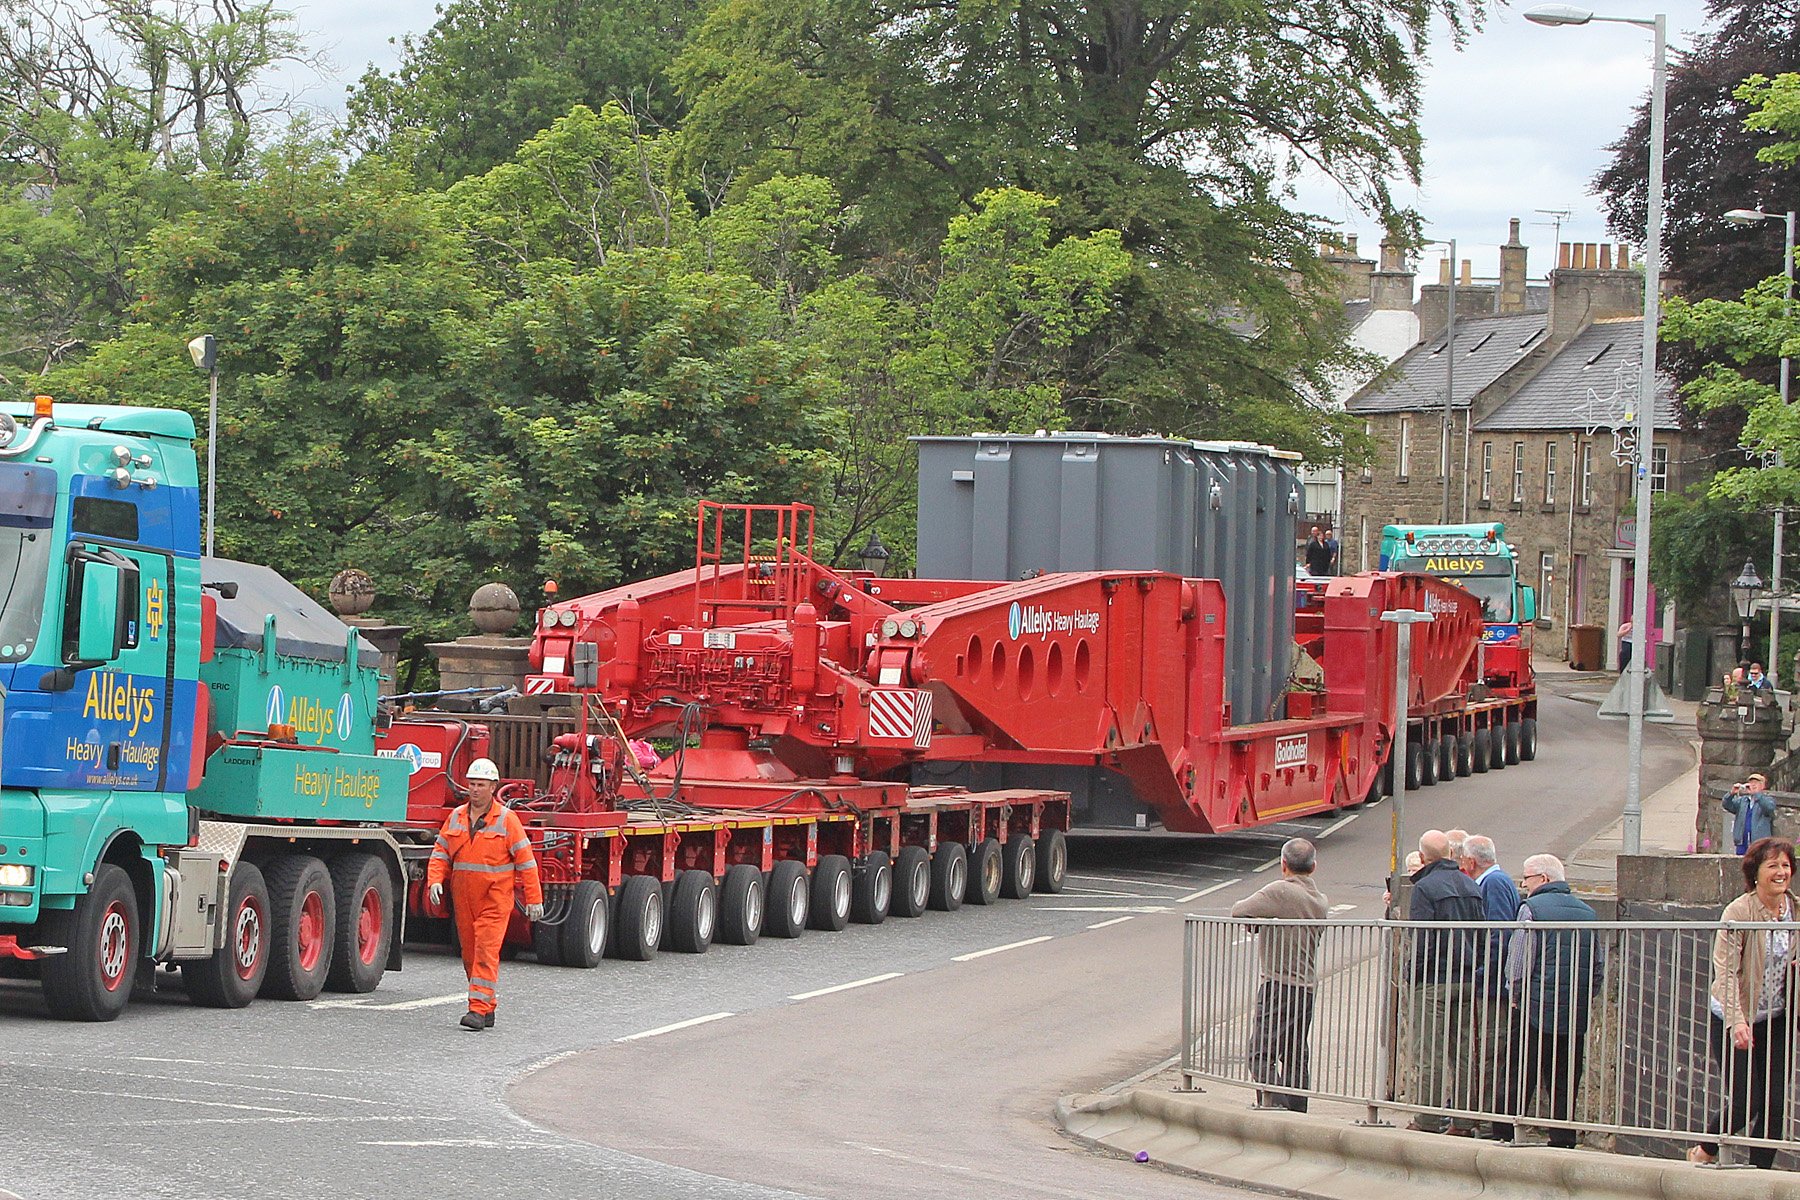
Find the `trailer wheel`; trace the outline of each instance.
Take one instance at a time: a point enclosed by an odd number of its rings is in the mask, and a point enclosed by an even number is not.
[[[1405,786],[1408,791],[1416,790],[1425,785],[1423,779],[1424,757],[1423,748],[1420,743],[1409,739],[1406,743],[1405,754]]]
[[[740,863],[728,868],[724,878],[721,893],[719,928],[717,940],[726,944],[746,946],[754,945],[758,938],[763,921],[765,890],[762,872],[752,864]]]
[[[1474,731],[1472,739],[1472,761],[1471,765],[1473,773],[1485,773],[1491,768],[1492,746],[1489,730],[1485,727],[1479,727]]]
[[[1456,740],[1454,734],[1446,732],[1440,736],[1436,744],[1437,762],[1437,779],[1443,782],[1449,782],[1456,777]]]
[[[1456,777],[1467,777],[1473,773],[1473,742],[1472,735],[1468,733],[1457,734],[1454,740],[1454,768]]]
[[[541,925],[534,929],[534,939],[547,928],[557,935],[556,965],[581,969],[591,969],[597,966],[604,954],[609,932],[609,901],[606,887],[596,880],[584,879],[577,882],[571,892],[566,916],[560,925],[547,927]],[[539,955],[541,961],[543,956],[540,942]]]
[[[663,894],[659,879],[646,875],[633,875],[626,878],[618,893],[615,933],[608,949],[620,958],[631,961],[648,961],[655,956],[661,938],[664,921]]]
[[[1529,762],[1535,760],[1537,747],[1537,722],[1535,718],[1527,717],[1520,722],[1519,745],[1519,757],[1521,761]]]
[[[1042,894],[1061,894],[1065,885],[1067,870],[1067,841],[1065,833],[1058,828],[1044,831],[1036,846],[1036,876],[1034,884],[1035,891]]]
[[[538,923],[533,925],[532,931],[533,949],[540,965],[551,966],[564,966],[562,955],[562,927]]]
[[[223,917],[225,944],[208,959],[182,963],[180,969],[190,1000],[198,1006],[214,1008],[243,1008],[256,996],[268,969],[270,945],[269,897],[262,872],[253,864],[240,860],[232,870],[229,902]]]
[[[136,897],[126,872],[112,863],[98,865],[89,891],[78,899],[73,910],[45,914],[46,935],[65,948],[67,952],[41,960],[42,985],[51,1014],[59,1019],[96,1022],[113,1020],[124,1010],[130,998],[141,949],[139,916]]]
[[[942,911],[956,911],[963,904],[968,880],[968,856],[966,847],[960,842],[945,842],[940,844],[932,859],[930,907]]]
[[[855,876],[852,901],[851,918],[859,924],[876,925],[884,922],[892,906],[894,881],[890,858],[886,852],[874,851],[867,854],[862,870]]]
[[[1003,867],[1001,845],[996,838],[987,838],[977,844],[970,860],[968,880],[965,890],[965,902],[972,905],[985,906],[994,903],[999,897],[1003,881]]]
[[[891,911],[895,915],[907,918],[915,918],[923,914],[929,904],[931,892],[931,859],[924,847],[913,845],[901,846],[895,870],[895,887]]]
[[[323,989],[332,958],[336,916],[334,888],[328,870],[320,859],[308,854],[280,854],[269,861],[263,875],[270,894],[269,964],[258,995],[269,998],[305,1001],[315,999]]]
[[[799,937],[806,927],[809,913],[809,884],[807,871],[803,863],[789,858],[775,863],[767,879],[767,899],[761,932],[766,936],[790,939]]]
[[[1520,735],[1521,722],[1509,721],[1505,727],[1505,735],[1504,756],[1507,765],[1516,765],[1521,761],[1520,744],[1521,740]]]
[[[839,855],[822,855],[818,860],[812,875],[812,891],[810,902],[809,927],[820,931],[833,932],[844,930],[849,921],[853,897],[852,866],[846,857]]]
[[[1501,770],[1506,766],[1504,724],[1503,720],[1499,725],[1490,726],[1489,730],[1490,750],[1490,768],[1494,770]]]
[[[1036,874],[1036,857],[1034,845],[1029,835],[1020,833],[1015,835],[1003,846],[1003,878],[1001,894],[1010,899],[1025,899],[1031,894]]]
[[[677,876],[665,931],[666,948],[682,953],[703,954],[710,948],[716,932],[718,905],[718,897],[714,879],[708,870],[684,870]]]
[[[336,922],[330,966],[325,983],[326,990],[364,994],[375,990],[384,975],[394,933],[394,885],[385,864],[374,855],[349,850],[334,857],[329,865],[334,891]]]

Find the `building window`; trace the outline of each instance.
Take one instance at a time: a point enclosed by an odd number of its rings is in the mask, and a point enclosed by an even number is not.
[[[1582,446],[1579,472],[1580,484],[1580,505],[1585,508],[1591,506],[1592,496],[1593,442],[1585,442]]]
[[[1374,444],[1374,427],[1372,421],[1364,421],[1364,433],[1370,444]],[[1372,482],[1373,477],[1372,466],[1365,464],[1361,476],[1362,482],[1367,483]]]
[[[1553,584],[1555,557],[1554,552],[1541,552],[1540,557],[1540,567],[1538,592],[1540,611],[1548,611],[1550,598],[1553,593]]]
[[[1514,442],[1513,452],[1512,504],[1522,504],[1525,497],[1525,469],[1524,462],[1525,442]]]
[[[1493,443],[1484,441],[1482,448],[1480,499],[1485,502],[1491,500],[1491,491],[1493,468]]]
[[[1667,491],[1669,466],[1669,451],[1667,445],[1652,445],[1651,454],[1650,484],[1653,493],[1661,493]]]
[[[1545,445],[1545,476],[1544,505],[1549,506],[1554,505],[1556,496],[1557,464],[1557,442],[1548,440]]]
[[[1403,415],[1399,419],[1397,470],[1397,479],[1406,480],[1410,472],[1410,436],[1411,418]]]

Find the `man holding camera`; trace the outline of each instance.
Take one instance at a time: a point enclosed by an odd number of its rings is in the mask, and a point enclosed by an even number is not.
[[[1763,838],[1773,836],[1773,824],[1776,808],[1774,797],[1768,793],[1766,777],[1760,772],[1751,774],[1744,783],[1734,784],[1721,802],[1725,811],[1734,815],[1733,835],[1735,852],[1742,856],[1751,844]]]

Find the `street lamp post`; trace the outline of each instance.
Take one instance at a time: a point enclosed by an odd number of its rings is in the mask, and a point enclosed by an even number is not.
[[[1772,566],[1768,589],[1770,597],[1768,665],[1770,678],[1779,678],[1779,637],[1781,613],[1781,589],[1785,510],[1778,504],[1774,510],[1772,545]],[[1746,225],[1775,220],[1783,221],[1785,231],[1783,264],[1785,284],[1784,299],[1784,316],[1791,315],[1795,276],[1794,260],[1795,248],[1796,212],[1792,209],[1783,214],[1766,212],[1760,209],[1733,209],[1724,214],[1727,220]],[[1780,358],[1779,395],[1784,410],[1789,400],[1790,357],[1784,352]],[[1777,466],[1785,466],[1784,459],[1778,450]]]
[[[1739,657],[1740,661],[1747,659],[1750,653],[1750,621],[1755,602],[1762,590],[1762,580],[1757,576],[1753,562],[1747,559],[1737,578],[1730,583],[1729,588],[1734,606],[1740,618],[1741,626]]]
[[[204,555],[211,558],[214,553],[214,530],[218,391],[217,341],[211,334],[193,338],[186,346],[195,366],[209,374],[209,397],[207,451],[207,484],[204,537]]]
[[[1648,157],[1647,210],[1644,262],[1644,308],[1635,451],[1635,537],[1633,549],[1632,629],[1642,651],[1633,654],[1629,669],[1628,726],[1628,768],[1622,826],[1623,853],[1633,856],[1641,851],[1643,740],[1648,681],[1647,664],[1651,633],[1648,596],[1651,489],[1657,379],[1656,354],[1660,320],[1660,272],[1662,264],[1663,186],[1667,45],[1665,13],[1646,18],[1598,16],[1590,11],[1565,4],[1550,4],[1526,11],[1527,20],[1548,26],[1581,25],[1591,22],[1628,24],[1653,31],[1654,49]]]

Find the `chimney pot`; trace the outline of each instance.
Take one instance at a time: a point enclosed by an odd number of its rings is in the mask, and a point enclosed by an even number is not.
[[[1516,244],[1519,242],[1521,225],[1521,218],[1510,218],[1509,227],[1509,242]]]
[[[1558,264],[1560,269],[1568,269],[1571,265],[1571,243],[1559,243],[1558,250]]]
[[[1450,283],[1452,271],[1452,263],[1450,259],[1446,258],[1440,261],[1439,278],[1439,283],[1446,285]]]
[[[1612,266],[1612,248],[1611,244],[1601,244],[1599,248],[1599,269],[1604,270],[1610,270]]]

